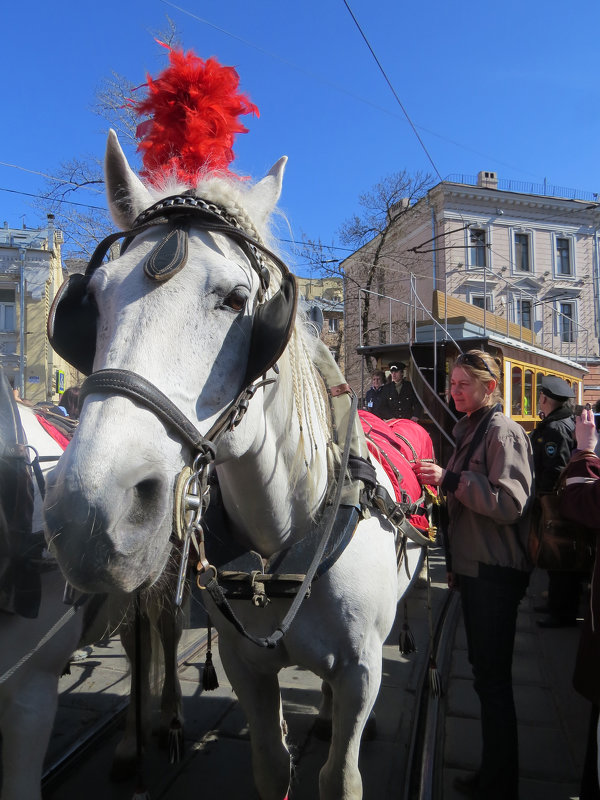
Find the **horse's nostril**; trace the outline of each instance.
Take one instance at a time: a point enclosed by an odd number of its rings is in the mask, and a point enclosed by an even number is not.
[[[134,491],[139,502],[144,504],[153,502],[160,492],[160,481],[157,479],[146,479],[137,484],[134,488]]]
[[[160,479],[156,478],[149,478],[139,482],[133,488],[133,499],[128,516],[129,522],[134,525],[142,525],[153,518],[160,513],[161,500],[162,496],[161,491],[162,485]]]

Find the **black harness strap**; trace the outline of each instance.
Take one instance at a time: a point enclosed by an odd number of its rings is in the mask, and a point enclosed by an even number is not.
[[[292,603],[280,625],[273,633],[265,637],[259,637],[247,631],[232,609],[215,575],[202,588],[206,589],[222,614],[236,629],[243,636],[259,646],[267,648],[274,648],[283,637],[291,625],[300,607],[306,596],[324,555],[335,523],[337,513],[340,503],[350,452],[352,427],[349,426],[343,452],[341,458],[336,490],[331,505],[326,508],[325,513],[327,520],[321,541],[315,552],[313,559],[301,585]],[[357,396],[353,393],[350,414],[351,419],[356,413],[357,409]]]

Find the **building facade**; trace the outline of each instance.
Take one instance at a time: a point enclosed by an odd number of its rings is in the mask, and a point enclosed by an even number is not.
[[[348,258],[342,265],[348,277],[346,290],[347,374],[354,388],[360,392],[365,372],[373,368],[356,355],[356,346],[414,339],[419,324],[424,324],[435,305],[449,307],[438,298],[457,298],[471,305],[477,325],[485,330],[486,317],[496,325],[506,323],[506,334],[587,366],[585,399],[591,402],[600,397],[599,302],[600,268],[599,264],[600,208],[597,196],[546,186],[530,186],[499,180],[495,172],[480,172],[476,178],[459,176],[457,180],[438,183],[419,202],[407,207],[387,234],[384,248],[379,236]],[[367,295],[364,282],[365,274],[376,275]]]
[[[10,228],[6,222],[0,232],[0,363],[6,376],[13,381],[22,398],[33,403],[48,400],[57,400],[60,392],[78,382],[80,376],[62,359],[53,352],[47,340],[46,326],[51,303],[64,279],[61,258],[62,231],[55,229],[53,215],[48,215],[47,227],[41,228]]]
[[[337,277],[317,278],[307,278],[297,277],[300,300],[306,312],[315,314],[318,318],[320,329],[320,337],[328,347],[343,372],[345,368],[343,280]]]

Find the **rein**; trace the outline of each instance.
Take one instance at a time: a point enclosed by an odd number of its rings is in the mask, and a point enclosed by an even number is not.
[[[268,637],[258,637],[248,632],[235,614],[218,582],[216,569],[211,566],[214,574],[205,585],[200,582],[201,576],[198,577],[198,586],[208,592],[218,608],[228,621],[232,623],[238,632],[258,646],[266,648],[274,648],[289,629],[295,618],[303,601],[306,597],[329,542],[340,504],[346,471],[348,467],[352,435],[351,426],[349,426],[341,459],[336,490],[330,506],[325,510],[328,517],[322,536],[311,563],[288,611],[281,623]],[[352,393],[351,416],[356,414],[358,401],[357,396]]]

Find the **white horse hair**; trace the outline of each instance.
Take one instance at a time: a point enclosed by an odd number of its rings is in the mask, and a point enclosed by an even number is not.
[[[290,630],[274,649],[265,649],[243,639],[207,598],[206,604],[219,633],[219,648],[224,667],[249,721],[255,784],[262,800],[284,800],[290,788],[290,767],[277,674],[282,667],[297,664],[318,674],[327,685],[321,714],[333,717],[330,752],[319,778],[321,800],[359,800],[363,793],[358,758],[361,734],[380,688],[383,644],[394,622],[398,598],[408,586],[408,577],[397,574],[394,530],[386,520],[375,514],[361,520],[349,545],[326,574],[315,581]],[[141,264],[166,230],[157,226],[136,237],[123,256],[98,268],[89,285],[99,312],[94,370],[113,368],[130,370],[152,382],[205,434],[224,408],[237,396],[246,368],[258,280],[244,253],[229,237],[195,229],[192,222],[187,266],[159,286],[146,278]],[[48,540],[69,580],[84,591],[129,592],[158,579],[169,559],[174,481],[190,455],[186,447],[147,409],[122,396],[94,393],[86,397],[78,431],[50,479],[45,508]],[[258,389],[240,425],[218,440],[216,471],[233,538],[266,557],[301,539],[321,512],[330,479],[326,462],[332,447],[328,402],[312,361],[312,349],[319,346],[297,321],[290,343],[279,360],[279,375],[269,372],[276,382]],[[223,206],[254,237],[268,241],[267,223],[279,199],[286,158],[280,160],[264,179],[253,185],[211,178],[194,187],[198,196]],[[132,172],[112,130],[108,140],[105,168],[109,204],[117,226],[125,230],[158,198]],[[270,635],[280,624],[290,602],[274,598],[264,609],[245,601],[232,601],[239,619],[256,636]],[[414,567],[420,548],[408,543],[408,559]],[[280,277],[273,266],[272,285],[276,287]],[[164,197],[183,188],[168,186]],[[383,473],[378,478],[393,492]]]
[[[65,579],[61,571],[49,563],[47,569],[41,573],[42,595],[38,617],[30,618],[0,611],[0,732],[2,736],[2,800],[41,800],[41,782],[44,759],[53,725],[58,701],[59,678],[76,647],[97,641],[120,626],[122,640],[130,660],[133,649],[133,627],[130,623],[130,599],[120,596],[103,605],[91,626],[83,630],[85,608],[64,605]],[[161,697],[161,729],[169,726],[174,716],[182,723],[181,695],[176,666],[177,645],[181,634],[181,615],[174,616],[170,603],[163,607],[164,599],[158,588],[142,601],[142,619],[145,654],[141,676],[143,729],[150,731],[150,662],[148,650],[150,624],[158,628],[165,655],[164,685]],[[116,749],[112,770],[115,780],[131,776],[135,768],[136,746],[134,716],[134,677],[132,672],[132,695],[125,732]],[[28,443],[41,456],[61,456],[63,448],[42,428],[30,406],[18,404],[19,415]],[[42,530],[42,498],[34,481],[33,532]],[[45,473],[55,465],[51,461],[40,464]],[[0,508],[0,535],[5,513]],[[168,597],[173,596],[170,585]]]

